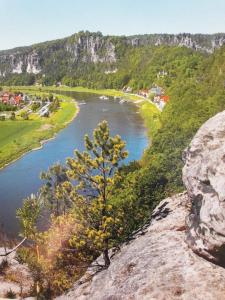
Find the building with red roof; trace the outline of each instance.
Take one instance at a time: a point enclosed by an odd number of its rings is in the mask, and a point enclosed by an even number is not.
[[[169,101],[169,96],[165,95],[161,95],[163,96],[160,96],[160,99],[166,103]]]

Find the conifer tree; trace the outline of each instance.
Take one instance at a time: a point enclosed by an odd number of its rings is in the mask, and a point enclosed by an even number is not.
[[[60,193],[56,192],[61,189],[61,185],[66,181],[68,180],[68,178],[66,174],[66,168],[58,163],[50,167],[47,172],[42,172],[40,176],[41,179],[45,181],[45,184],[41,187],[40,191],[40,195],[41,199],[42,199],[47,207],[54,216],[58,216],[66,212],[66,211],[70,206],[70,204],[65,194]]]
[[[85,134],[85,146],[86,150],[82,153],[75,149],[75,158],[68,158],[67,163],[68,168],[67,175],[73,182],[75,180],[78,184],[73,186],[67,182],[64,185],[65,190],[70,191],[70,196],[73,200],[74,204],[74,213],[83,231],[81,237],[74,236],[71,240],[71,244],[77,247],[81,245],[93,248],[103,254],[104,262],[106,267],[110,265],[109,248],[113,246],[113,241],[122,230],[121,226],[123,215],[122,211],[112,209],[113,205],[110,201],[110,197],[112,193],[112,188],[119,175],[117,171],[120,163],[127,157],[128,153],[125,149],[125,143],[120,136],[110,137],[108,125],[106,121],[102,121],[94,131],[92,140]]]

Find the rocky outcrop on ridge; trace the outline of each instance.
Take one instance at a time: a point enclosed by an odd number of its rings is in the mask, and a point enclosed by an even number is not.
[[[209,119],[199,130],[190,145],[185,151],[184,156],[186,162],[183,171],[183,180],[187,188],[190,200],[192,201],[192,210],[187,220],[188,230],[188,242],[192,249],[198,254],[225,267],[225,111]]]
[[[20,299],[19,295],[25,295],[30,293],[31,285],[32,287],[33,281],[31,275],[27,266],[23,264],[20,264],[16,258],[16,252],[12,252],[12,253],[5,257],[6,256],[0,256],[0,299],[5,299],[6,297],[7,292],[12,291],[18,298],[16,299]],[[0,248],[0,255],[4,255],[7,250],[10,250],[8,249]],[[4,269],[3,265],[5,265]]]
[[[184,153],[185,166],[183,170],[183,177],[187,192],[163,200],[153,212],[150,224],[137,234],[132,241],[122,246],[120,250],[113,257],[109,268],[93,275],[93,268],[89,269],[83,278],[76,283],[69,293],[58,298],[58,300],[76,299],[81,300],[140,300],[178,300],[188,300],[192,299],[203,300],[225,300],[225,270],[224,266],[225,206],[225,170],[224,166],[225,160],[225,111],[208,120],[200,129]]]
[[[94,270],[89,270],[81,280],[75,284],[72,290],[67,294],[56,299],[60,300],[68,300],[72,299],[81,300],[166,300],[188,300],[192,299],[203,300],[220,300],[225,299],[225,269],[215,265],[193,253],[185,241],[186,237],[186,228],[185,219],[189,214],[190,204],[187,193],[184,193],[162,201],[153,213],[151,225],[144,230],[132,241],[128,244],[122,246],[121,250],[113,257],[109,268],[98,273],[92,277]]]
[[[197,51],[203,51],[208,53],[212,53],[215,49],[219,48],[225,44],[225,34],[211,34],[213,35],[205,34],[197,34],[183,33],[178,34],[155,34],[139,35],[131,37],[128,37],[129,42],[134,46],[147,45],[153,45],[157,46],[162,45],[177,46],[190,48]]]
[[[95,33],[87,32],[80,32],[63,39],[36,44],[28,47],[22,47],[8,50],[0,51],[0,78],[12,74],[39,74],[46,75],[59,69],[69,74],[77,65],[84,64],[105,64],[108,68],[110,64],[115,70],[115,64],[118,60],[118,49],[123,48],[146,46],[157,46],[162,45],[186,47],[198,51],[203,51],[211,54],[215,49],[219,48],[225,44],[225,33],[208,35],[206,34],[191,34],[187,33],[175,34],[151,34],[131,36],[104,36],[99,32]],[[61,65],[63,60],[63,68]]]

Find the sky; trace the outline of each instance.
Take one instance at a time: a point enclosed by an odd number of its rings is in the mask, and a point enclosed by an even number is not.
[[[65,37],[82,30],[88,30],[92,32],[100,31],[105,35],[127,35],[151,33],[179,33],[183,32],[198,33],[210,33],[225,32],[225,0],[0,0],[0,16],[1,20],[0,29],[0,50],[7,49],[19,46],[23,46],[54,39]]]

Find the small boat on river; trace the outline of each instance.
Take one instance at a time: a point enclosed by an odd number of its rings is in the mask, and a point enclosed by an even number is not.
[[[103,95],[99,97],[101,100],[108,100],[110,98],[104,95]]]

